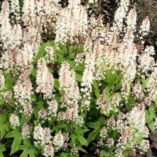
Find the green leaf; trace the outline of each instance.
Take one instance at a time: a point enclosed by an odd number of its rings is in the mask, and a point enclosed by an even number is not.
[[[69,157],[69,153],[62,152],[60,155],[60,157]]]
[[[92,130],[94,131],[90,132],[87,139],[88,143],[89,143],[95,140],[99,134],[100,132],[100,130]]]
[[[14,138],[13,142],[11,146],[11,150],[10,155],[11,155],[19,151],[21,147],[22,137],[21,132],[17,129],[14,130],[6,135],[6,138]]]
[[[82,152],[87,153],[87,151],[81,147],[79,146],[76,148]]]
[[[36,102],[37,100],[37,96],[34,94],[32,94],[31,97],[32,102]]]
[[[43,43],[40,48],[39,51],[35,57],[34,56],[33,63],[36,64],[40,58],[44,57],[46,53],[45,50],[45,43]]]
[[[100,96],[100,90],[98,85],[96,81],[93,81],[94,91],[95,94],[97,98]]]
[[[71,135],[72,143],[73,144],[77,143],[75,142],[76,140],[76,135],[74,134]]]
[[[90,130],[86,127],[85,128],[81,129],[83,128],[79,129],[77,129],[77,134],[84,135],[84,133],[85,133]]]
[[[23,125],[28,122],[30,121],[31,117],[27,115],[23,114],[21,118],[21,125]]]
[[[154,102],[157,108],[157,96],[156,96],[153,101],[154,101]]]
[[[100,153],[100,157],[115,157],[114,152],[102,150]]]
[[[31,75],[34,77],[32,78],[36,78],[37,70],[37,68],[33,68],[31,72]]]
[[[145,114],[146,122],[147,124],[151,122],[152,121],[150,117],[149,118],[149,113],[146,109]]]
[[[59,80],[55,78],[54,79],[54,85],[55,89],[57,89],[58,91],[59,87]]]
[[[4,105],[5,104],[5,100],[4,100],[3,96],[0,96],[0,106]]]
[[[2,139],[9,130],[9,124],[7,120],[7,117],[4,115],[0,115],[0,139]]]
[[[13,86],[13,81],[14,83],[13,78],[11,73],[8,73],[5,78],[5,90],[7,91],[12,90]]]
[[[5,124],[1,124],[0,129],[0,138],[2,139],[9,130],[9,124],[7,123],[3,123]]]
[[[34,145],[32,145],[30,141],[26,139],[26,140],[23,141],[23,145],[21,145],[21,149],[19,150],[23,150],[23,151],[20,156],[21,157],[29,157],[27,156],[32,157],[36,157],[38,154],[38,152]]]
[[[55,62],[59,63],[60,64],[65,61],[64,56],[62,54],[58,53],[57,52],[57,57],[55,58]]]
[[[105,124],[105,119],[106,118],[102,117],[100,118],[95,122],[91,122],[87,124],[87,126],[93,129],[95,129],[91,132],[90,132],[87,139],[88,143],[89,143],[94,140],[96,139],[100,132],[101,127]]]
[[[151,119],[154,119],[156,117],[155,110],[155,106],[150,106],[148,112],[149,110],[149,115]]]
[[[7,151],[6,150],[5,146],[2,144],[0,144],[0,157],[4,157],[3,152]]]
[[[148,122],[148,127],[153,133],[155,131],[154,122],[150,122],[149,124]]]
[[[91,122],[86,125],[91,128],[96,129],[96,130],[101,128],[101,127],[105,122],[105,121],[104,117],[99,118],[96,122]]]
[[[147,84],[150,79],[151,78],[146,78],[148,79],[143,79],[142,82],[142,89],[145,89],[147,86]]]
[[[19,151],[20,150],[20,146],[22,141],[22,136],[18,136],[14,137],[14,138],[13,142],[11,146],[11,150],[10,155],[11,155]]]
[[[80,81],[81,83],[82,77],[83,76],[77,73],[76,74],[76,79],[79,83]]]
[[[147,124],[151,123],[154,119],[156,117],[155,110],[155,106],[150,106],[148,110],[145,111],[145,116]]]
[[[36,157],[37,151],[34,149],[28,149],[30,150],[25,149],[20,156],[21,157]]]
[[[113,86],[114,85],[119,84],[121,81],[121,77],[122,79],[121,73],[119,71],[112,69],[114,70],[110,70],[110,69],[106,71],[106,79],[105,80],[109,87]]]
[[[155,131],[154,124],[154,120],[156,116],[155,111],[156,107],[155,109],[155,106],[150,106],[148,110],[145,111],[145,116],[146,122],[148,126],[148,127],[153,133]]]
[[[25,150],[21,153],[20,157],[28,157],[29,155],[28,151],[26,150]]]
[[[108,85],[105,90],[105,96],[106,100],[110,100],[111,95],[110,97],[110,95],[111,91],[110,93],[111,89]]]
[[[107,82],[109,86],[113,85],[116,78],[116,77],[112,70],[107,70],[106,73],[106,82]]]
[[[78,140],[81,144],[82,145],[87,146],[88,145],[88,141],[82,136],[77,134],[77,138]]]

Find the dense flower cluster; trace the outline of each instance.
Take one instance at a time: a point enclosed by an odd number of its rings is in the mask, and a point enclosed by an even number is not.
[[[117,25],[119,29],[123,29],[124,24],[123,23],[128,11],[130,2],[129,0],[121,0],[120,3],[120,5],[115,14],[114,20],[116,25]],[[131,16],[132,13],[130,11],[130,15],[128,15],[128,17]],[[128,25],[130,21],[128,19]]]
[[[19,119],[17,115],[13,113],[12,115],[11,113],[10,119],[10,123],[13,128],[16,127],[17,127],[21,124],[19,124]]]
[[[38,93],[42,93],[46,99],[50,99],[53,95],[53,76],[49,71],[46,65],[46,64],[45,60],[41,58],[38,62],[38,68],[36,81],[37,85],[36,92]]]
[[[84,119],[80,116],[79,115],[78,106],[79,108],[78,103],[80,99],[80,94],[78,85],[76,81],[75,74],[75,72],[74,71],[70,69],[70,64],[69,66],[68,62],[63,62],[61,66],[60,73],[59,81],[60,83],[60,89],[63,93],[63,97],[62,106],[64,108],[66,108],[66,112],[61,112],[59,113],[61,121],[62,120],[69,120],[74,121],[79,124],[79,123],[81,124],[83,120]]]
[[[69,6],[61,10],[61,12],[57,20],[56,27],[56,42],[65,42],[63,43],[70,42],[70,43],[77,42],[78,44],[79,40],[78,42],[79,37],[84,37],[86,36],[87,26],[88,28],[87,11],[85,7],[84,7],[80,4],[81,2],[80,0],[77,0],[73,1],[69,1]]]
[[[102,26],[101,22],[97,22],[97,26],[93,29],[90,38],[95,39],[91,45],[93,45],[92,50],[89,44],[89,40],[87,36],[86,42],[88,45],[86,50],[87,54],[86,55],[90,61],[90,68],[85,66],[84,73],[87,69],[90,74],[86,76],[88,79],[93,77],[93,80],[103,81],[104,79],[109,82],[113,79],[118,72],[117,70],[120,70],[122,79],[121,84],[121,92],[117,94],[116,87],[105,87],[105,82],[99,84],[99,88],[102,89],[101,93],[96,102],[98,109],[104,114],[108,116],[114,112],[119,114],[116,126],[110,124],[110,128],[103,128],[100,133],[100,140],[97,145],[101,147],[101,146],[105,145],[111,148],[114,144],[117,149],[115,150],[116,156],[120,157],[124,156],[124,151],[132,148],[137,149],[142,152],[146,152],[149,147],[149,141],[147,140],[149,133],[149,131],[146,125],[145,114],[145,108],[151,105],[152,101],[155,96],[156,84],[156,80],[153,79],[153,76],[156,72],[156,64],[153,57],[154,53],[154,49],[152,46],[148,46],[144,47],[144,43],[143,39],[145,35],[149,32],[150,24],[148,17],[143,21],[139,32],[139,36],[142,42],[136,43],[135,41],[136,37],[134,32],[137,32],[136,27],[137,14],[135,8],[132,9],[128,12],[129,1],[124,1],[122,0],[119,7],[116,12],[113,26],[110,29],[108,26],[104,27],[104,30],[100,29]],[[136,100],[135,103],[137,107],[132,108],[131,112],[126,113],[120,112],[121,108],[125,108],[130,98],[130,96],[134,96]],[[121,135],[118,141],[114,142],[114,139],[108,137],[107,129],[111,129],[115,130],[116,129]],[[149,88],[150,91],[143,86],[141,80],[143,79],[147,79],[149,80],[146,84],[146,86],[153,85]],[[94,66],[94,71],[90,73],[90,69]],[[148,83],[151,79],[155,83]],[[93,54],[94,58],[94,63],[91,58]],[[138,49],[138,43],[142,47]],[[124,22],[126,22],[126,26],[125,27]],[[95,46],[97,43],[98,47]],[[111,73],[108,71],[112,70]],[[143,24],[144,24],[145,22],[145,28]],[[105,141],[109,141],[106,143]]]
[[[117,124],[117,128],[121,135],[121,136],[118,140],[117,149],[116,151],[118,152],[117,156],[119,156],[119,154],[122,150],[127,148],[128,147],[132,147],[130,148],[136,147],[140,149],[145,152],[149,147],[149,145],[143,145],[142,146],[143,141],[141,141],[141,139],[144,140],[149,137],[148,136],[149,132],[147,127],[145,125],[145,114],[144,105],[143,107],[141,103],[139,106],[133,108],[131,112],[123,115],[124,114],[119,115],[118,121],[116,122]],[[149,141],[147,141],[148,143],[149,144]],[[136,114],[136,118],[135,116]]]

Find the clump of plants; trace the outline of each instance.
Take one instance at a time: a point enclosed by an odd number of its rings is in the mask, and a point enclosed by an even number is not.
[[[0,156],[11,156],[15,154],[21,157],[37,157],[41,156],[50,157],[78,157],[84,153],[91,152],[101,157],[127,157],[130,152],[137,154],[145,154],[150,147],[149,134],[156,131],[157,126],[156,109],[156,105],[157,101],[156,96],[157,74],[156,63],[153,57],[155,51],[153,47],[145,45],[144,40],[149,31],[150,25],[148,17],[143,21],[140,28],[136,28],[137,19],[136,8],[129,9],[130,0],[121,0],[112,24],[104,24],[101,15],[97,18],[93,16],[89,18],[87,14],[87,7],[81,5],[79,0],[74,1],[70,0],[68,6],[63,8],[59,5],[58,1],[28,1],[24,1],[21,13],[18,1],[13,1],[9,2],[5,0],[2,5],[0,16],[0,35],[2,54],[0,61],[0,141]],[[55,32],[56,36],[55,40],[50,40],[46,42],[42,41],[42,34],[48,34],[49,30]]]

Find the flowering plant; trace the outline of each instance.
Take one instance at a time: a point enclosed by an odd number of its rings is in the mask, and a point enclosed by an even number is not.
[[[1,48],[3,52],[0,61],[0,125],[0,137],[1,141],[0,148],[0,155],[5,156],[10,149],[10,156],[16,153],[21,157],[36,157],[42,155],[46,157],[74,157],[81,156],[81,152],[85,153],[89,151],[93,152],[101,157],[112,156],[120,157],[127,156],[131,150],[135,154],[148,152],[149,146],[149,136],[150,132],[155,132],[157,127],[156,108],[157,101],[156,92],[156,87],[157,83],[156,76],[157,72],[156,63],[153,57],[155,51],[153,47],[144,45],[144,40],[149,31],[150,23],[147,16],[140,28],[136,30],[137,17],[135,7],[129,11],[129,0],[121,0],[119,7],[116,12],[112,26],[108,24],[104,25],[101,16],[97,18],[93,17],[88,18],[86,6],[82,6],[79,0],[74,1],[70,0],[68,7],[62,9],[57,0],[42,1],[26,0],[23,5],[22,11],[22,15],[20,14],[18,1],[11,1],[10,5],[7,0],[2,3],[0,18],[1,27],[0,32]],[[56,39],[43,42],[43,34],[47,34],[52,31],[56,32]]]

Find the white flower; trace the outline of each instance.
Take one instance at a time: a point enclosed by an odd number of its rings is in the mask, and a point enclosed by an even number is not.
[[[35,19],[36,15],[35,17],[35,1],[33,0],[25,0],[22,8],[23,15],[22,18],[25,24],[29,24],[29,23],[31,19],[34,24]]]
[[[54,157],[54,149],[52,145],[53,144],[49,144],[44,146],[43,155],[45,157]]]
[[[114,144],[114,139],[113,138],[109,138],[107,141],[107,145],[108,147],[112,147]]]
[[[60,132],[58,133],[54,136],[53,143],[56,147],[61,148],[63,146],[64,142],[64,137],[62,133]]]
[[[81,1],[82,0],[78,0],[72,1],[74,0],[69,0],[69,4],[72,5],[80,5]]]
[[[63,62],[61,66],[60,73],[59,72],[60,89],[64,91],[64,103],[68,104],[70,106],[75,104],[77,107],[78,101],[80,98],[79,88],[77,83],[76,80],[75,75],[75,71],[70,69],[70,66],[68,62]]]
[[[31,126],[29,124],[25,123],[22,128],[22,134],[23,138],[30,138],[30,136]]]
[[[46,144],[50,143],[51,137],[51,132],[49,128],[44,128],[43,131],[43,143]]]
[[[142,99],[142,95],[141,94],[142,90],[142,86],[141,86],[140,82],[137,82],[134,87],[133,90],[134,93],[136,97]]]
[[[128,14],[127,21],[127,25],[128,29],[130,29],[135,30],[136,28],[137,20],[136,22],[137,18],[137,14],[135,8],[134,8],[130,10]]]
[[[48,59],[51,61],[52,60],[55,54],[55,52],[53,48],[49,46],[48,45],[45,49],[46,53],[47,51]]]
[[[44,128],[40,126],[42,125],[39,124],[34,128],[33,137],[35,141],[35,143],[36,145],[41,144],[39,145],[44,146],[45,144],[49,144],[51,139],[51,133],[49,128]]]
[[[19,16],[20,9],[19,2],[18,0],[11,0],[10,4],[11,2],[11,12],[17,16]]]
[[[10,37],[12,40],[12,44],[11,48],[14,49],[12,48],[16,48],[16,47],[21,45],[22,37],[22,29],[20,24],[14,24],[13,28],[12,29],[12,33]]]
[[[89,0],[88,3],[96,3],[98,1],[96,0]]]
[[[26,102],[30,102],[31,100],[32,84],[29,78],[30,69],[29,71],[29,69],[25,69],[20,76],[19,79],[14,87],[13,91],[14,90],[15,97],[19,103],[20,102],[22,105],[25,104]]]
[[[83,100],[82,104],[83,104],[85,108],[89,109],[90,100],[90,96],[92,89],[92,83],[94,79],[95,63],[95,54],[93,53],[87,53],[85,61],[85,68],[83,73],[81,87],[82,85],[81,92],[83,93],[83,97],[82,101]]]
[[[12,115],[11,113],[10,119],[10,123],[13,128],[17,127],[21,124],[19,122],[19,118],[14,112]]]
[[[120,2],[120,6],[119,7],[116,11],[114,17],[115,24],[119,27],[120,30],[122,30],[122,29],[124,25],[123,26],[124,19],[126,16],[128,9],[129,3],[130,5],[130,0],[121,0]]]
[[[70,0],[69,3],[68,7],[64,8],[60,11],[59,17],[58,17],[56,25],[56,42],[65,42],[63,43],[69,42],[73,43],[74,42],[79,42],[78,39],[81,36],[86,36],[87,26],[88,26],[87,15],[87,10],[81,5],[80,4],[80,0],[74,0],[76,1]]]
[[[49,116],[52,116],[57,114],[58,106],[58,104],[56,100],[54,98],[53,100],[48,102],[48,112]]]
[[[1,26],[0,31],[0,35],[1,39],[4,44],[4,48],[9,48],[9,46],[10,46],[12,42],[12,38],[10,38],[12,34],[11,35],[12,31],[12,28],[10,23],[9,14],[9,4],[8,0],[4,0],[6,1],[3,1],[0,14],[0,22]]]
[[[37,81],[36,79],[37,84],[40,84],[38,85],[45,83],[47,79],[48,69],[44,58],[40,58],[38,61],[38,66],[37,77]]]
[[[33,136],[34,140],[38,143],[37,144],[41,142],[41,140],[42,142],[44,137],[43,133],[43,129],[39,123],[37,126],[36,125],[34,129]]]
[[[1,91],[4,87],[5,83],[5,78],[1,71],[0,72],[0,89]]]
[[[46,63],[44,59],[45,58],[40,58],[42,59],[39,59],[38,63],[38,67],[36,79],[37,86],[36,91],[37,93],[41,93],[43,94],[45,99],[49,99],[53,97],[53,89],[54,83],[53,76],[49,71],[47,65],[46,67]]]
[[[28,66],[32,63],[32,61],[34,54],[32,45],[28,43],[25,43],[22,49],[19,49],[16,57],[16,66],[23,68],[27,67]]]
[[[139,104],[139,105],[134,107],[131,111],[131,112],[126,113],[121,116],[119,116],[119,118],[117,121],[117,128],[119,132],[121,135],[118,141],[117,147],[122,150],[122,152],[128,147],[125,147],[129,144],[132,147],[136,147],[136,146],[140,147],[138,148],[143,147],[143,140],[149,136],[149,131],[146,125],[145,116],[145,108],[144,104]],[[146,146],[144,151],[147,151],[148,147]],[[137,140],[138,139],[140,140]]]
[[[94,70],[95,66],[95,55],[90,53],[91,54],[87,54],[85,62],[85,69],[83,73],[82,81],[82,85],[83,87],[87,87],[87,88],[91,89],[91,84],[94,78],[93,75]]]
[[[114,18],[114,20],[117,26],[118,26],[121,30],[123,26],[123,22],[126,15],[126,12],[124,8],[123,7],[119,7],[116,11]]]
[[[29,103],[27,103],[23,105],[24,111],[24,113],[30,116],[32,113],[32,105]]]
[[[142,140],[142,142],[140,143],[141,144],[136,147],[141,150],[143,152],[147,152],[150,147],[150,141],[148,140]]]
[[[119,106],[121,101],[121,97],[119,93],[118,93],[114,95],[112,99],[112,103],[116,106]]]
[[[131,112],[129,113],[128,114],[128,120],[130,127],[130,128],[134,129],[135,128],[137,129],[139,133],[144,133],[145,135],[145,126],[146,128],[145,123],[146,125],[145,118],[145,111],[143,106],[142,105],[144,104],[140,104],[139,106],[133,108]]]
[[[141,35],[145,36],[146,35],[149,33],[150,29],[150,21],[148,17],[146,17],[143,21],[141,27],[140,26],[140,31]]]
[[[39,118],[43,118],[42,119],[46,118],[47,114],[46,110],[43,108],[41,108],[38,113]]]
[[[59,75],[60,89],[69,88],[71,83],[71,81],[74,81],[70,79],[72,79],[71,76],[70,66],[68,62],[63,62],[60,69]]]
[[[144,53],[146,53],[150,55],[154,55],[155,54],[155,50],[153,46],[146,46],[145,51],[144,49]]]
[[[75,75],[75,71],[70,69],[70,66],[68,62],[63,62],[61,66],[60,72],[59,74],[60,88],[63,92],[63,100],[62,107],[64,107],[66,108],[64,120],[66,117],[66,119],[74,122],[79,125],[81,124],[83,120],[81,118],[79,115],[78,108],[78,103],[81,97],[80,96],[79,87],[76,80]],[[62,119],[63,116],[58,116]]]
[[[144,53],[140,55],[139,58],[139,68],[143,71],[141,72],[147,73],[147,71],[151,70],[151,68],[152,70],[155,65],[155,61],[153,57],[148,54],[150,53]]]
[[[107,131],[108,132],[106,127],[103,127],[100,131],[100,137],[105,139],[107,135]]]

